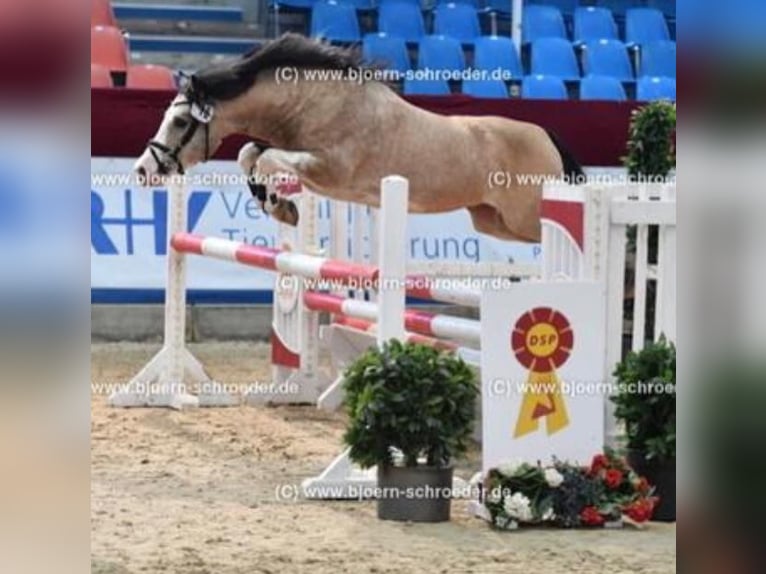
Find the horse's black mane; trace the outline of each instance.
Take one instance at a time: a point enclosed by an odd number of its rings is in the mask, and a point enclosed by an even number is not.
[[[287,33],[276,39],[268,42],[235,60],[211,66],[195,73],[185,91],[191,100],[201,98],[219,101],[232,99],[241,95],[251,88],[259,72],[278,68],[321,69],[344,70],[361,66],[361,57],[358,49],[338,47],[294,33]]]

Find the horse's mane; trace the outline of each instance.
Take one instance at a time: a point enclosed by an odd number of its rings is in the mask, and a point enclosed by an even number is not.
[[[195,73],[186,91],[188,96],[201,97],[218,101],[236,98],[251,88],[259,72],[280,68],[319,69],[344,70],[362,66],[362,60],[358,49],[337,47],[324,42],[293,33],[287,33],[256,48],[238,59],[211,66]]]

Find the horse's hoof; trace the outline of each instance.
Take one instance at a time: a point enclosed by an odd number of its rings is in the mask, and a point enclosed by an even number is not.
[[[275,218],[284,223],[291,226],[297,226],[299,219],[299,213],[296,205],[292,202],[287,200],[281,199],[276,211],[274,213]]]

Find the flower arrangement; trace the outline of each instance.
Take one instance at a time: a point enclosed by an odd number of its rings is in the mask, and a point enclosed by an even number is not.
[[[523,463],[507,463],[489,471],[484,483],[485,493],[484,502],[494,527],[501,529],[515,529],[522,525],[552,525],[566,528],[583,527],[599,527],[620,523],[624,516],[636,523],[641,523],[650,519],[657,500],[649,483],[630,468],[624,459],[619,457],[610,449],[594,457],[590,466],[581,466],[557,460],[546,466]]]

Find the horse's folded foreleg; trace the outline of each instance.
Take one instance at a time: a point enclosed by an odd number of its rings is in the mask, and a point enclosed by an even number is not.
[[[249,142],[242,147],[239,151],[237,161],[247,177],[247,184],[253,196],[260,202],[262,207],[264,207],[267,199],[267,189],[265,184],[259,181],[258,175],[256,171],[256,162],[264,150],[253,142]]]
[[[279,221],[291,225],[297,225],[299,217],[298,209],[294,203],[279,194],[280,184],[276,179],[283,179],[285,173],[298,177],[295,170],[269,161],[261,162],[262,157],[269,158],[270,152],[292,153],[271,149],[264,150],[253,143],[248,143],[239,151],[238,162],[248,177],[248,185],[254,197],[260,202],[262,209]],[[270,186],[277,191],[269,192],[266,183],[270,181],[274,184]]]

